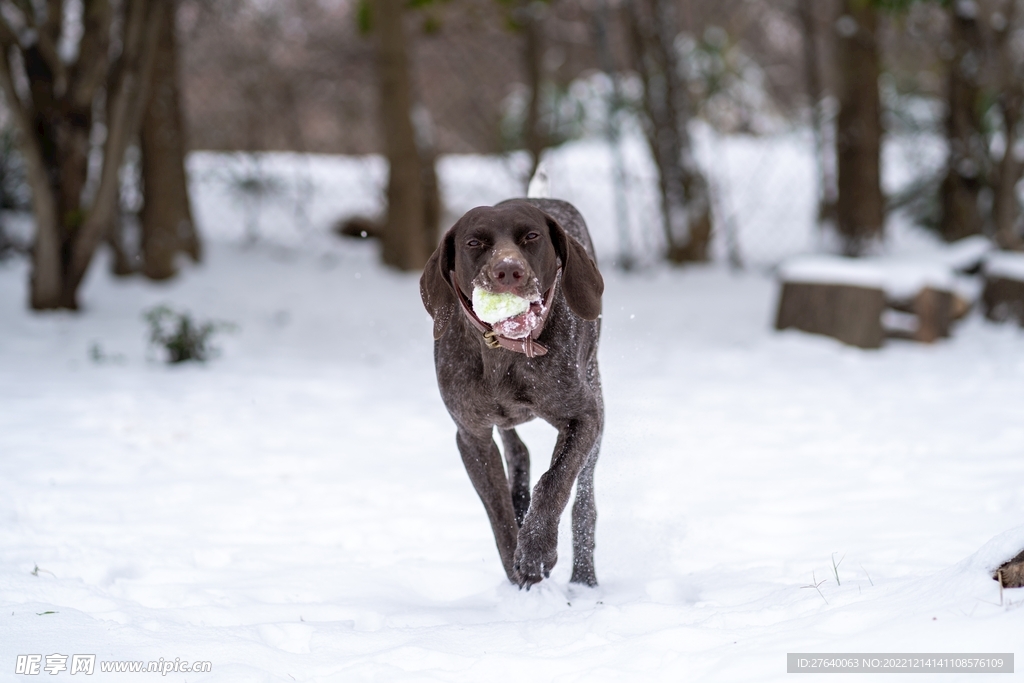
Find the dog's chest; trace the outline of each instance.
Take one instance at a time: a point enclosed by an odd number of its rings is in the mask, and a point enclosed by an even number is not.
[[[437,364],[438,383],[445,403],[454,416],[468,422],[496,424],[503,428],[520,424],[535,417],[550,383],[551,359],[545,358],[530,359],[503,349],[485,349],[481,352],[454,355],[442,354],[446,361]]]

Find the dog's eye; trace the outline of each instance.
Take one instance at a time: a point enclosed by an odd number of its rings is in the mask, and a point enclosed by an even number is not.
[[[471,239],[466,242],[467,247],[475,249],[482,246],[482,242],[477,239]]]
[[[524,240],[528,242],[533,241],[539,238],[540,234],[535,231],[531,231],[525,235]]]

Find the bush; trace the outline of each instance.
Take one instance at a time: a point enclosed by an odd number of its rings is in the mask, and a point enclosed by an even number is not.
[[[209,343],[212,336],[217,331],[235,329],[230,323],[209,321],[201,322],[195,321],[188,312],[177,312],[166,306],[161,305],[146,311],[143,316],[150,326],[149,339],[151,344],[162,347],[166,352],[166,362],[173,364],[189,361],[204,362],[217,354],[218,350]]]

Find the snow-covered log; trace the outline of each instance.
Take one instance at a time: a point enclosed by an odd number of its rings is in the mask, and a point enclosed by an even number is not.
[[[1024,327],[1024,254],[1000,252],[989,255],[984,264],[985,286],[982,296],[985,314],[988,319],[997,321],[1015,320]]]
[[[780,275],[783,282],[776,322],[776,329],[795,328],[836,338],[845,343],[864,348],[878,348],[887,336],[930,343],[949,335],[952,322],[966,314],[977,294],[966,279],[957,275],[950,259],[938,258],[917,260],[897,259],[855,259],[827,256],[810,256],[791,260],[781,266]]]
[[[1024,587],[1024,550],[1019,554],[999,567],[994,574],[993,578],[1000,582],[1002,588],[1015,588]]]

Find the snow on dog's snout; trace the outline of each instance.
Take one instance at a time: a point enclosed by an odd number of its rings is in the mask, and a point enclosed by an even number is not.
[[[540,289],[540,283],[536,276],[527,270],[525,283],[511,290],[502,292],[493,290],[504,288],[493,281],[489,269],[485,268],[474,279],[471,300],[473,312],[481,322],[491,324],[494,331],[501,336],[512,339],[521,339],[527,337],[539,326],[545,312]]]

